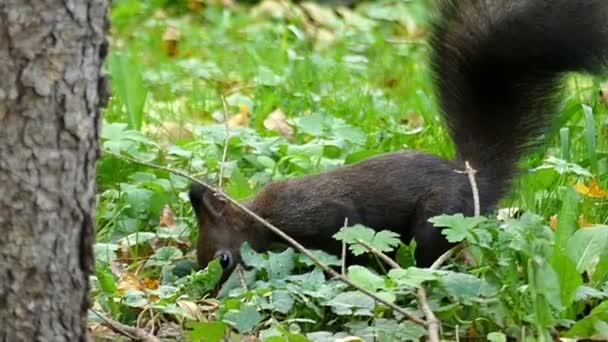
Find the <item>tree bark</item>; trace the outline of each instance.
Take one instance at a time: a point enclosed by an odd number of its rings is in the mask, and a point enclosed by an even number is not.
[[[107,52],[108,0],[0,0],[0,341],[88,341],[86,320],[89,303],[89,277],[93,269],[92,245],[94,237],[95,164],[99,154],[98,137],[100,110],[107,98],[106,80],[102,67]]]

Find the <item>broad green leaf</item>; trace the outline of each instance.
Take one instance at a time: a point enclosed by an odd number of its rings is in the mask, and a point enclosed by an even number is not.
[[[442,230],[442,234],[444,234],[449,242],[455,243],[460,242],[466,239],[470,240],[472,236],[470,233],[471,230],[488,219],[484,217],[465,217],[461,214],[457,214],[453,215],[441,215],[429,219],[429,222],[433,223],[435,227],[448,227]]]
[[[275,310],[281,313],[286,314],[291,310],[294,304],[294,300],[288,291],[280,290],[276,290],[271,293],[271,301],[273,306]]]
[[[253,329],[262,321],[263,317],[257,310],[254,305],[246,304],[248,305],[243,305],[239,311],[230,311],[225,315],[223,320],[228,323],[235,327],[239,333],[244,334],[249,332]]]
[[[128,306],[138,308],[142,308],[146,306],[149,302],[146,297],[144,293],[138,290],[128,290],[123,297],[124,304]]]
[[[491,342],[506,342],[507,340],[507,339],[506,335],[500,332],[492,332],[487,335],[487,340]]]
[[[577,301],[586,301],[590,299],[604,299],[608,298],[608,293],[600,291],[594,288],[587,286],[581,286],[576,290],[575,299]]]
[[[192,331],[188,331],[188,335],[193,341],[210,342],[221,342],[226,335],[226,324],[220,321],[202,322],[191,321],[186,323],[186,326]]]
[[[432,270],[414,267],[410,267],[406,269],[393,269],[389,271],[388,276],[399,284],[411,287],[419,287],[423,282],[432,281],[438,280],[439,278]]]
[[[116,259],[117,255],[116,253],[120,246],[116,244],[102,243],[95,243],[94,248],[95,260],[97,265],[102,264],[107,264]]]
[[[184,285],[184,291],[190,299],[196,300],[202,298],[206,294],[215,288],[215,287],[221,279],[223,270],[218,259],[214,259],[213,261],[209,262],[208,266],[203,270],[199,271],[191,276],[190,275],[189,282]]]
[[[597,226],[577,230],[572,237],[568,240],[567,247],[567,252],[570,257],[575,263],[578,271],[582,273],[588,267],[593,263],[599,261],[601,255],[605,254],[608,249],[608,226]]]
[[[332,309],[332,311],[338,315],[355,315],[372,316],[372,311],[374,307],[374,300],[368,296],[358,291],[350,291],[341,293],[327,303]]]
[[[570,186],[562,189],[561,193],[562,205],[558,218],[558,223],[555,238],[555,248],[565,250],[567,246],[568,239],[575,233],[578,227],[578,218],[580,210],[580,202],[581,198],[579,194],[574,191]]]
[[[295,253],[292,248],[288,248],[280,253],[268,252],[269,256],[266,268],[269,274],[269,278],[276,278],[280,279],[285,277],[290,274],[293,270],[295,266]]]
[[[321,250],[308,250],[312,255],[324,264],[328,266],[341,266],[341,261],[337,257],[326,252]],[[306,256],[300,253],[299,257],[299,261],[304,264],[308,266],[315,266],[314,262]]]
[[[119,240],[118,241],[119,244],[122,244],[128,247],[131,247],[141,243],[146,242],[156,237],[156,234],[151,232],[137,232],[132,234],[131,234]]]
[[[366,268],[358,265],[355,265],[348,267],[348,278],[358,285],[367,290],[373,292],[384,287],[384,279]]]
[[[109,296],[113,296],[118,294],[118,289],[116,285],[116,281],[115,277],[112,273],[109,268],[105,267],[96,267],[96,275],[101,289],[103,293]]]
[[[439,280],[439,282],[446,291],[449,294],[454,297],[465,300],[475,300],[480,297],[490,297],[495,295],[497,290],[485,281],[469,274],[453,272],[443,272],[443,276]]]
[[[266,263],[266,259],[262,255],[258,253],[251,247],[249,243],[245,242],[241,248],[241,255],[243,263],[247,266],[253,267],[259,269],[263,267]]]
[[[388,252],[394,250],[394,248],[400,244],[399,234],[389,231],[384,230],[379,232],[377,232],[370,228],[360,225],[353,225],[355,226],[341,228],[334,236],[335,239],[351,244],[349,248],[353,253],[355,255],[360,255],[366,253],[367,249],[363,246],[357,243],[357,240],[361,240],[369,244],[382,252]]]
[[[178,248],[171,246],[164,246],[155,251],[155,253],[146,261],[145,266],[159,266],[170,262],[174,258],[179,258],[183,256],[183,253]]]
[[[608,253],[604,253],[600,258],[600,260],[596,266],[591,279],[593,285],[598,286],[608,281]]]
[[[576,322],[564,336],[569,337],[589,337],[594,335],[601,336],[608,336],[608,301],[604,301],[593,309],[589,315],[582,319]]]
[[[556,248],[553,253],[551,260],[551,264],[559,280],[559,285],[561,293],[561,301],[565,307],[569,307],[574,299],[577,288],[583,284],[583,280],[581,274],[577,271],[576,266],[570,258],[565,253],[562,249]]]

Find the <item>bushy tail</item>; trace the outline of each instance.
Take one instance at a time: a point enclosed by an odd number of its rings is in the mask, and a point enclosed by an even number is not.
[[[442,111],[456,146],[459,160],[469,160],[482,176],[489,177],[497,188],[505,188],[516,170],[515,164],[532,145],[533,139],[551,126],[561,77],[565,71],[596,72],[603,66],[608,53],[608,0],[440,0],[438,17],[434,25],[431,40],[431,60]]]

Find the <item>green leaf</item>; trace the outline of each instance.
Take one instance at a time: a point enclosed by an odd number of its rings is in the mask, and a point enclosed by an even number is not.
[[[410,267],[406,269],[393,269],[389,271],[388,275],[391,279],[395,280],[398,284],[416,288],[425,282],[438,280],[439,278],[434,272],[428,269],[418,268],[414,267]]]
[[[193,330],[187,332],[190,339],[194,341],[209,342],[221,342],[226,335],[226,324],[220,321],[204,322],[190,321],[186,323],[186,327]]]
[[[603,292],[591,287],[587,286],[580,286],[576,291],[575,300],[578,301],[586,301],[590,299],[603,299],[608,298],[608,293]]]
[[[124,304],[128,306],[137,308],[141,308],[145,307],[148,303],[148,301],[143,292],[138,290],[128,290],[125,294],[123,298]]]
[[[608,251],[608,226],[596,226],[577,230],[572,237],[568,240],[567,247],[568,254],[575,263],[578,271],[581,273],[593,263],[599,261],[600,256]]]
[[[485,281],[469,274],[443,271],[444,275],[438,280],[447,293],[456,298],[467,300],[475,300],[480,297],[490,297],[495,295],[497,290]]]
[[[492,332],[487,335],[487,340],[491,342],[506,342],[507,340],[507,339],[506,335],[500,332]]]
[[[258,253],[252,248],[248,242],[244,242],[241,248],[241,257],[243,262],[246,266],[253,267],[257,269],[263,268],[266,263],[266,259],[262,255]]]
[[[366,268],[358,265],[355,265],[348,267],[348,278],[358,285],[367,290],[373,292],[384,287],[384,279]]]
[[[150,232],[137,232],[129,235],[119,240],[118,241],[119,244],[122,244],[128,247],[131,247],[148,241],[155,238],[157,234]]]
[[[562,207],[559,214],[559,218],[555,236],[555,248],[565,250],[567,246],[568,239],[578,230],[578,218],[580,211],[580,202],[581,198],[579,194],[574,191],[575,190],[570,187],[563,188],[561,193]]]
[[[292,248],[288,248],[279,254],[271,252],[268,253],[269,257],[267,262],[267,266],[265,266],[268,272],[271,279],[280,279],[285,277],[290,274],[293,270],[295,266],[295,253]]]
[[[253,194],[253,190],[249,183],[249,178],[244,176],[242,172],[236,169],[232,172],[226,188],[227,193],[236,199],[241,200],[251,196]]]
[[[286,314],[291,310],[294,304],[294,299],[288,291],[282,290],[276,290],[271,293],[271,298],[272,304],[275,310],[281,313]]]
[[[334,236],[336,239],[350,244],[349,248],[353,253],[355,255],[360,255],[366,253],[367,249],[363,246],[357,243],[357,240],[361,240],[366,242],[377,249],[383,252],[390,252],[402,242],[399,238],[399,234],[389,231],[384,230],[376,233],[373,229],[360,225],[356,225],[351,227],[342,227]]]
[[[212,290],[213,290],[220,280],[221,279],[223,270],[218,259],[213,259],[205,269],[194,274],[189,278],[189,282],[184,285],[184,292],[192,299],[199,299]]]
[[[575,323],[568,332],[566,332],[564,336],[569,337],[589,337],[594,335],[603,336],[608,336],[608,301],[604,301],[593,309],[589,315]]]
[[[327,303],[332,309],[332,311],[338,315],[355,315],[372,316],[372,311],[374,307],[374,300],[368,296],[358,291],[350,291],[341,293]]]
[[[328,266],[340,266],[341,262],[337,257],[326,252],[321,250],[308,250],[312,255],[324,264]],[[309,258],[305,255],[301,254],[299,256],[299,261],[307,266],[315,266],[314,262]]]
[[[101,289],[103,293],[109,296],[113,296],[118,294],[118,290],[116,286],[116,282],[117,280],[108,267],[96,267],[96,275]]]
[[[230,311],[225,315],[223,320],[228,323],[235,327],[239,333],[244,334],[249,332],[253,329],[262,321],[263,317],[257,310],[255,306],[251,305],[243,305],[239,311]]]
[[[442,234],[444,234],[449,242],[454,243],[460,242],[466,239],[468,240],[472,240],[471,230],[487,220],[487,218],[479,216],[480,217],[465,217],[461,214],[456,214],[454,215],[441,215],[429,219],[429,222],[433,223],[435,227],[448,227],[442,230]]]
[[[117,250],[119,249],[119,245],[115,244],[103,243],[95,243],[94,248],[95,260],[97,265],[103,264],[107,264],[116,259],[117,255]]]
[[[573,301],[577,288],[583,284],[583,280],[581,274],[577,271],[576,266],[572,260],[560,249],[555,249],[551,259],[551,264],[559,280],[559,285],[561,293],[561,302],[565,307],[569,307]]]
[[[179,258],[183,256],[183,253],[178,248],[171,246],[164,246],[155,251],[155,253],[146,261],[145,266],[160,266],[164,264],[168,263],[174,258]]]
[[[596,266],[591,278],[591,281],[594,286],[599,286],[604,283],[608,281],[608,253],[605,253],[600,259]]]
[[[108,64],[110,72],[112,76],[112,85],[117,91],[116,93],[126,108],[128,116],[130,128],[140,131],[143,123],[143,110],[147,95],[147,89],[145,88],[141,73],[134,58],[124,53],[112,53],[108,59]]]

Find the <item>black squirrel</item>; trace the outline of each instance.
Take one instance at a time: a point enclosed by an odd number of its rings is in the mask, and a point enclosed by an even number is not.
[[[386,154],[324,173],[270,183],[255,196],[245,202],[246,206],[309,248],[337,253],[341,245],[331,237],[343,226],[346,216],[351,224],[360,223],[378,230],[388,229],[399,233],[405,242],[414,237],[417,243],[415,256],[418,266],[427,267],[451,246],[437,228],[427,221],[432,216],[454,213],[473,214],[472,190],[467,176],[454,170],[463,170],[466,160],[477,170],[476,178],[479,190],[481,212],[486,213],[494,208],[516,174],[518,160],[536,144],[535,139],[551,125],[556,106],[560,80],[566,71],[597,72],[603,67],[608,51],[608,0],[440,0],[430,39],[432,70],[436,77],[436,88],[443,116],[457,149],[457,159],[449,160],[417,151],[405,151]],[[240,246],[247,240],[256,251],[266,249],[279,238],[247,215],[204,187],[193,185],[188,193],[199,224],[198,259],[201,268],[217,256],[227,272],[240,260]]]

